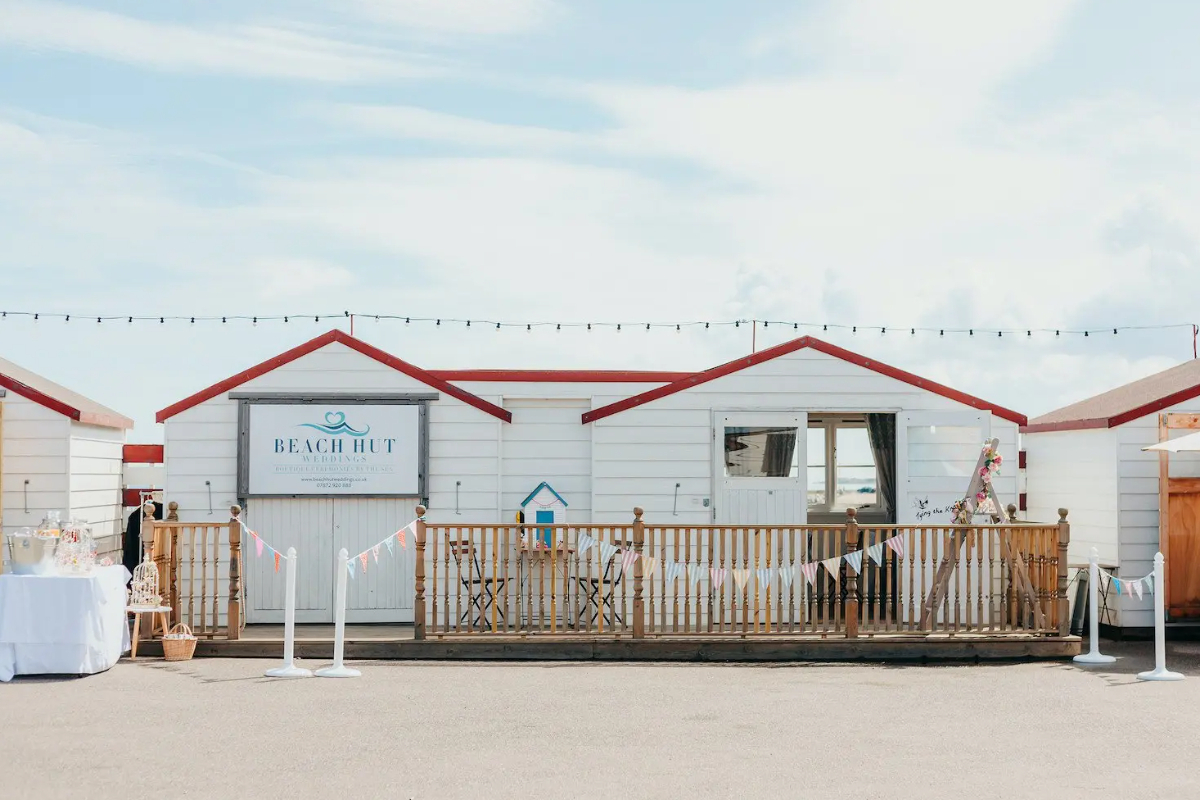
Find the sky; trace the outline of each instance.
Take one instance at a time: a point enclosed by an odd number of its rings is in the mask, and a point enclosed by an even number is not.
[[[1022,0],[1014,2],[701,2],[697,0],[271,0],[77,3],[0,0],[0,310],[72,314],[72,320],[0,317],[0,354],[136,419],[130,441],[161,441],[154,411],[348,320],[329,316],[354,311],[357,336],[421,367],[704,369],[752,350],[750,325],[644,329],[644,322],[776,320],[752,332],[758,348],[807,333],[1033,416],[1194,357],[1190,324],[1200,319],[1200,49],[1193,47],[1200,3]],[[95,315],[290,316],[283,322],[95,322]],[[621,330],[496,329],[477,320],[625,323]],[[476,320],[476,325],[373,320],[375,314]],[[978,328],[977,335],[910,332],[914,328]],[[1179,328],[1111,331],[1112,327],[1175,325]],[[1055,335],[1053,329],[1108,333]]]

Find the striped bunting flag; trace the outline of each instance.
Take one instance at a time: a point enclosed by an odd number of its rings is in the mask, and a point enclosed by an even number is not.
[[[637,553],[633,550],[625,550],[622,559],[622,574],[628,573],[629,570],[633,565],[637,558]]]
[[[618,548],[610,543],[601,541],[599,543],[599,547],[602,559],[604,563],[608,563],[615,555],[618,551]]]
[[[859,550],[846,554],[844,557],[849,567],[857,574],[861,574],[862,558],[863,554],[861,550]]]
[[[886,540],[884,543],[900,557],[903,558],[905,551],[903,536],[901,535],[896,535]]]
[[[1122,581],[1117,578],[1112,578],[1112,582],[1118,596],[1122,594]]]
[[[1143,583],[1141,579],[1137,581],[1133,582],[1132,587],[1134,593],[1139,600],[1143,599]]]
[[[760,568],[756,570],[756,576],[760,586],[770,586],[774,579],[776,568],[773,567],[769,568]]]
[[[800,569],[807,582],[811,585],[815,585],[818,564],[816,561],[811,563],[805,563],[800,565]]]
[[[389,553],[394,555],[394,537],[390,537],[384,541],[388,549]]]
[[[691,587],[695,587],[699,582],[705,573],[705,569],[698,565],[688,565],[687,568],[688,579]]]
[[[643,563],[643,568],[644,576],[642,577],[648,578],[652,576],[658,564],[658,559],[650,557],[644,556],[642,557]]]
[[[835,580],[839,578],[841,556],[830,558],[820,562],[821,564],[826,570]]]
[[[746,569],[734,569],[733,572],[734,581],[739,592],[743,590],[746,584],[750,574],[750,570]]]
[[[351,579],[355,578],[356,569],[353,561],[347,561],[346,566],[349,573]]]
[[[593,537],[586,533],[581,532],[578,536],[577,541],[577,550],[579,555],[582,555],[592,548],[596,544],[596,540]]]
[[[683,565],[669,560],[664,567],[664,574],[665,580],[669,583],[674,583],[677,579],[684,568]]]
[[[785,568],[779,568],[778,572],[781,583],[784,587],[790,587],[794,581],[795,571],[795,565]]]
[[[377,544],[372,548],[372,552],[375,563],[378,563],[381,546]]]
[[[1155,578],[1153,572],[1149,575],[1142,579],[1147,587],[1147,591],[1153,594],[1155,591]]]
[[[878,543],[866,549],[866,551],[871,560],[875,562],[879,566],[883,565],[883,543]]]
[[[709,571],[714,591],[720,590],[726,577],[727,570],[722,568],[711,568]]]

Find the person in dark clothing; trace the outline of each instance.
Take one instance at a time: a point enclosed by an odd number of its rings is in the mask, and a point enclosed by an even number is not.
[[[142,560],[143,554],[141,539],[141,521],[144,515],[143,507],[139,506],[129,515],[125,532],[123,546],[123,564],[131,573]],[[161,502],[155,502],[154,520],[163,520],[164,506]]]

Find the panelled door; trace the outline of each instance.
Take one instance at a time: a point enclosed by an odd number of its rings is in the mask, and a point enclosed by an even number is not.
[[[414,520],[417,501],[411,498],[253,498],[247,501],[246,522],[269,544],[285,554],[290,546],[297,549],[296,619],[298,623],[330,623],[334,621],[335,599],[333,574],[338,550],[345,546],[351,558]],[[347,583],[347,621],[351,623],[390,622],[412,622],[415,565],[413,536],[408,537],[408,549],[381,547],[378,563],[370,552],[365,574],[357,561],[355,576]],[[285,564],[276,574],[273,556],[265,549],[259,558],[252,538],[243,537],[247,623],[283,623],[285,612]]]
[[[1168,537],[1166,558],[1167,610],[1171,620],[1200,618],[1200,478],[1169,478],[1168,483]]]
[[[983,442],[990,437],[990,412],[902,412],[897,415],[896,430],[897,524],[947,525],[952,522],[950,508],[956,501],[963,499],[979,457]]]
[[[807,519],[806,481],[807,469],[807,415],[803,412],[715,412],[713,421],[714,439],[713,485],[714,489],[714,521],[720,524],[804,524]]]

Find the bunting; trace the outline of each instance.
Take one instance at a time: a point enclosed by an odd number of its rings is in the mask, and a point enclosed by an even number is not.
[[[1115,588],[1117,595],[1122,595],[1122,581],[1117,578],[1113,578],[1112,582]]]
[[[274,551],[274,570],[277,574],[279,572],[281,556],[278,551]]]
[[[262,557],[264,549],[271,552],[275,566],[275,571],[278,572],[281,555],[277,549],[266,543],[258,533],[248,528],[240,519],[235,517],[244,534],[248,535],[254,540],[256,557]]]
[[[844,558],[848,566],[857,574],[861,574],[862,558],[862,551],[858,550],[851,553],[846,554]]]
[[[905,550],[903,537],[900,535],[896,535],[891,537],[885,541],[885,544],[896,553],[899,558],[903,558],[905,554]]]
[[[581,556],[593,547],[596,543],[596,541],[593,537],[586,533],[581,532],[578,536],[577,543],[577,552]]]
[[[727,570],[723,568],[710,568],[710,577],[714,591],[719,591],[724,582],[727,572]]]
[[[637,557],[636,551],[632,550],[625,550],[622,559],[622,574],[627,574],[630,568],[634,563]]]
[[[353,561],[347,561],[346,565],[350,578],[354,580],[356,573],[355,567]]]
[[[837,580],[839,577],[841,556],[826,559],[820,562],[830,576]]]
[[[379,555],[381,547],[381,544],[375,544],[372,549],[372,553],[375,563],[377,564],[379,560]],[[388,537],[388,541],[390,541],[392,537]]]
[[[657,567],[658,561],[656,558],[648,557],[643,556],[643,577],[647,578],[651,577]]]
[[[599,545],[602,561],[607,564],[616,554],[618,552],[618,548],[610,543],[601,541]]]
[[[1141,580],[1134,582],[1133,587],[1134,593],[1139,600],[1143,599],[1143,582]]]
[[[778,572],[782,586],[786,588],[790,587],[793,583],[795,574],[795,566],[787,568],[780,568]]]
[[[705,571],[704,568],[699,565],[688,565],[687,570],[688,578],[690,586],[693,588],[699,583]]]
[[[883,543],[878,543],[866,549],[866,551],[871,560],[878,566],[883,566]]]
[[[251,536],[254,538],[256,547],[256,557],[261,557],[263,553],[264,543],[262,539],[258,537],[256,533],[251,533]]]
[[[668,562],[664,568],[664,577],[667,582],[674,583],[683,569],[683,565],[676,562]],[[689,572],[692,567],[689,566]]]
[[[750,574],[750,570],[746,569],[734,569],[733,572],[734,581],[739,592],[743,590]]]
[[[386,545],[389,553],[394,555],[395,546],[394,541],[398,542],[401,549],[406,549],[406,532],[411,530],[415,532],[416,519],[409,523],[394,533],[388,535],[387,537],[348,559],[348,563],[353,565],[355,561],[360,562],[362,571],[367,572],[368,555],[372,556],[375,564],[379,563],[382,546]]]
[[[361,561],[362,571],[365,573],[367,569],[367,559],[368,551],[364,551],[358,555],[358,560]]]
[[[773,581],[776,568],[773,567],[769,568],[760,568],[756,570],[756,576],[760,586],[769,586]]]
[[[384,541],[388,549],[389,553],[394,555],[394,542],[393,537],[390,537]]]

